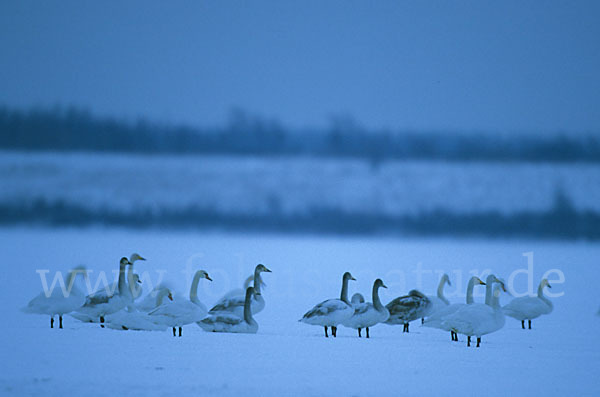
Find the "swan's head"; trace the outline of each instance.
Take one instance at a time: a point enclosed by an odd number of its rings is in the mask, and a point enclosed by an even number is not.
[[[132,253],[129,260],[132,264],[136,261],[145,261],[146,259],[142,257],[142,256],[137,253]]]
[[[271,272],[271,270],[266,267],[266,266],[262,264],[258,264],[256,267],[255,271],[258,271],[259,273],[266,272]]]
[[[198,274],[200,278],[204,278],[210,281],[213,281],[205,270],[200,270],[196,273]]]
[[[487,276],[486,280],[485,285],[491,285],[495,283],[504,283],[493,274],[491,274]]]
[[[507,292],[504,279],[500,278],[497,278],[496,281],[499,285],[503,292]]]
[[[444,274],[441,279],[442,282],[448,284],[448,286],[452,286],[451,285],[450,279],[448,274]]]
[[[352,276],[350,272],[345,272],[343,276],[343,280],[345,281],[352,280],[356,281],[356,279]]]
[[[120,264],[121,266],[132,265],[132,264],[126,257],[122,257],[120,261]]]
[[[360,293],[356,293],[352,296],[351,301],[352,304],[364,303],[365,301],[364,297]]]
[[[376,279],[375,283],[373,284],[377,287],[387,288],[387,287],[383,282],[381,279]]]
[[[542,288],[545,287],[552,288],[549,282],[545,277],[541,282]]]

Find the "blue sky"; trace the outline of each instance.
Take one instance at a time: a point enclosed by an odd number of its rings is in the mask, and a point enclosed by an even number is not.
[[[209,125],[222,122],[231,108],[237,106],[268,117],[274,117],[293,127],[325,125],[332,115],[350,115],[370,127],[451,130],[483,130],[505,132],[600,132],[600,2],[587,1],[405,1],[380,1],[374,2],[360,1],[221,1],[159,2],[3,1],[0,5],[0,104],[19,106],[69,104],[88,107],[96,113],[127,117],[143,116],[160,121]]]

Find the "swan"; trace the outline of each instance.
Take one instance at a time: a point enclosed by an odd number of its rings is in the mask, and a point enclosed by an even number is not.
[[[248,287],[246,291],[244,302],[244,307],[243,318],[230,313],[222,312],[211,314],[207,317],[197,323],[204,331],[211,332],[244,333],[256,333],[258,330],[258,325],[252,316],[252,305],[253,295],[260,294],[252,287]]]
[[[385,322],[387,325],[404,324],[403,332],[409,332],[409,322],[424,317],[431,304],[429,298],[417,290],[410,290],[408,295],[399,297],[389,302],[386,306],[390,314],[389,318]]]
[[[176,336],[176,328],[179,328],[179,336],[182,337],[182,326],[196,322],[204,318],[207,314],[206,307],[200,303],[197,297],[197,287],[200,278],[204,278],[210,281],[212,281],[207,272],[203,270],[199,270],[195,274],[190,290],[189,300],[177,300],[164,304],[149,312],[148,314],[156,318],[156,322],[173,328],[173,336]]]
[[[133,303],[131,293],[126,293],[131,290],[129,289],[126,281],[125,268],[132,263],[124,256],[120,261],[119,277],[117,282],[118,286],[117,291],[111,295],[105,290],[101,290],[93,294],[86,297],[84,305],[79,308],[76,312],[83,314],[83,316],[74,315],[75,318],[86,317],[91,319],[90,321],[95,322],[95,318],[99,318],[102,327],[104,327],[105,316],[116,312]]]
[[[531,329],[531,320],[536,318],[542,315],[551,313],[553,309],[553,305],[551,301],[543,295],[543,291],[544,287],[552,288],[551,286],[546,278],[543,278],[538,286],[537,297],[522,297],[513,299],[513,300],[502,308],[505,315],[509,316],[521,321],[522,327],[525,330],[525,320],[528,320],[528,328]]]
[[[154,331],[163,331],[167,329],[167,325],[155,322],[156,318],[153,317],[144,312],[138,311],[131,311],[122,310],[113,314],[107,315],[105,319],[106,323],[106,327],[119,330],[131,330]],[[172,301],[173,299],[171,292],[167,287],[160,290],[154,299],[153,307],[155,308],[161,306],[165,297]]]
[[[448,274],[443,274],[439,282],[436,296],[428,296],[428,298],[431,302],[429,309],[425,312],[425,317],[429,316],[439,310],[449,305],[448,299],[444,296],[443,291],[445,284],[449,284],[447,285],[451,287],[451,283]],[[421,322],[423,324],[426,318],[422,317]]]
[[[343,275],[340,299],[329,299],[318,304],[306,313],[300,321],[308,324],[324,326],[325,332],[325,337],[328,337],[327,328],[330,325],[333,337],[336,337],[337,329],[337,325],[342,323],[350,318],[354,313],[354,311],[348,300],[348,280],[357,280],[348,272]]]
[[[81,274],[86,280],[88,277],[87,269],[83,266],[79,266],[69,271],[65,285],[66,289],[64,292],[62,288],[55,288],[51,291],[46,292],[42,292],[30,301],[27,306],[21,309],[24,313],[51,315],[50,327],[53,328],[54,324],[54,316],[58,314],[59,322],[59,328],[63,329],[62,316],[79,308],[85,301],[85,295],[75,284],[76,275]]]
[[[209,312],[210,314],[221,313],[230,313],[236,315],[241,318],[243,316],[245,301],[245,294],[231,297],[224,299],[212,307]],[[253,297],[252,302],[252,310],[253,316],[264,309],[265,305],[265,301],[261,293],[261,285],[263,285],[261,273],[266,272],[272,272],[267,267],[262,264],[258,264],[255,268],[253,278],[254,282],[253,286],[256,293]]]
[[[157,299],[160,294],[170,294],[170,289],[165,283],[158,285],[139,302],[135,304],[136,309],[141,312],[148,313],[162,304],[162,299],[158,305],[157,303]],[[166,290],[168,292],[162,292]],[[171,299],[173,301],[171,293]]]
[[[499,303],[500,290],[505,290],[504,283],[493,275],[489,275],[486,279],[486,304],[475,303],[464,306],[454,313],[448,316],[443,320],[441,325],[443,329],[453,331],[467,336],[467,346],[470,346],[470,341],[472,336],[477,336],[477,343],[476,347],[480,347],[481,336],[494,332],[502,328],[505,323],[505,318]],[[495,283],[499,285],[494,286],[492,292],[492,287]]]
[[[443,329],[441,325],[444,318],[454,313],[465,305],[469,305],[473,303],[473,290],[475,285],[486,285],[479,277],[473,276],[469,281],[466,294],[466,304],[451,304],[436,311],[425,319],[423,326],[427,327]],[[451,341],[458,341],[458,337],[454,331],[450,329],[451,335]]]
[[[358,294],[353,295],[351,305],[354,310],[353,316],[341,324],[347,327],[353,328],[358,330],[358,336],[361,337],[361,329],[366,328],[366,338],[369,338],[369,328],[379,323],[387,320],[389,316],[389,311],[382,304],[379,297],[378,291],[380,287],[387,288],[381,279],[376,279],[373,285],[372,296],[373,303],[365,303],[362,295]]]

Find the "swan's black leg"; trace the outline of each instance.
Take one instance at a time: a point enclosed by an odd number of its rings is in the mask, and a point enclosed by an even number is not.
[[[360,339],[361,336],[361,328],[358,328],[358,335]]]
[[[336,337],[337,329],[337,327],[333,326],[331,328],[333,337]]]
[[[52,318],[51,316],[51,320],[50,324],[51,328],[53,328],[54,320],[53,316]]]
[[[528,320],[528,328],[531,329],[531,320]]]
[[[104,322],[105,320],[103,316],[100,316],[100,321],[101,325],[100,323],[101,328],[104,328]]]
[[[173,335],[175,338],[176,334],[176,329],[177,328],[173,327]]]
[[[470,347],[471,338],[469,335],[467,338],[467,346]]]
[[[522,329],[525,329],[525,322],[526,321],[522,320]]]
[[[329,337],[328,336],[327,326],[324,326],[325,333],[325,337]]]
[[[183,336],[182,335],[182,327],[179,327],[179,337]]]
[[[421,318],[421,324],[424,324],[424,318]]]
[[[452,341],[456,340],[454,338],[454,333],[455,332],[451,331],[451,341]]]
[[[366,327],[366,338],[367,338],[371,337],[369,335],[369,327]]]
[[[59,315],[59,328],[61,329],[63,328],[62,321],[62,317],[63,316]]]
[[[406,332],[409,333],[409,323],[406,323]]]
[[[477,343],[476,347],[480,347],[481,337],[478,337],[477,339]]]

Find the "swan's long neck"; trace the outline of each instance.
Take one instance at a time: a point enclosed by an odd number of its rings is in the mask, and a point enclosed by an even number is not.
[[[164,297],[168,295],[169,292],[165,289],[160,289],[162,290],[159,290],[156,300],[156,307],[158,307],[162,305]]]
[[[446,282],[446,278],[444,277],[443,276],[439,283],[437,291],[437,297],[441,300],[447,304],[449,304],[449,302],[445,297],[443,293],[443,290]]]
[[[260,287],[262,282],[260,274],[260,270],[257,268],[256,267],[254,274],[254,279],[253,286],[255,291],[260,294],[261,292],[261,291]]]
[[[552,303],[549,299],[545,297],[543,293],[544,286],[541,282],[540,285],[538,287],[537,295],[539,299],[540,299],[543,301],[552,308],[553,308],[553,304]]]
[[[490,306],[495,309],[500,309],[500,304],[499,302],[500,298],[501,288],[499,285],[495,287],[491,298]]]
[[[133,277],[133,261],[132,263],[127,270],[127,282],[132,295],[136,296],[134,295],[136,294],[135,287],[135,281]]]
[[[466,299],[466,303],[468,304],[472,304],[474,301],[473,296],[473,292],[475,284],[475,279],[473,278],[472,277],[469,281],[467,288]]]
[[[485,304],[492,306],[493,286],[494,280],[493,276],[489,276],[486,280],[486,291]]]
[[[189,295],[190,299],[190,301],[196,304],[200,303],[199,302],[197,291],[200,278],[202,274],[198,271],[194,276],[191,286]]]
[[[348,281],[349,281],[345,276],[343,279],[341,292],[340,297],[341,300],[348,304],[350,304],[349,300],[348,299]]]
[[[372,298],[374,307],[377,311],[381,311],[385,309],[380,300],[378,292],[379,288],[379,285],[375,284],[373,285],[372,294]]]
[[[118,280],[118,291],[120,295],[124,295],[126,293],[127,287],[125,269],[127,265],[121,264],[120,263],[120,268]]]
[[[251,304],[252,296],[252,292],[247,290],[244,305],[244,319],[246,323],[250,324],[254,323],[254,320],[252,316]]]

